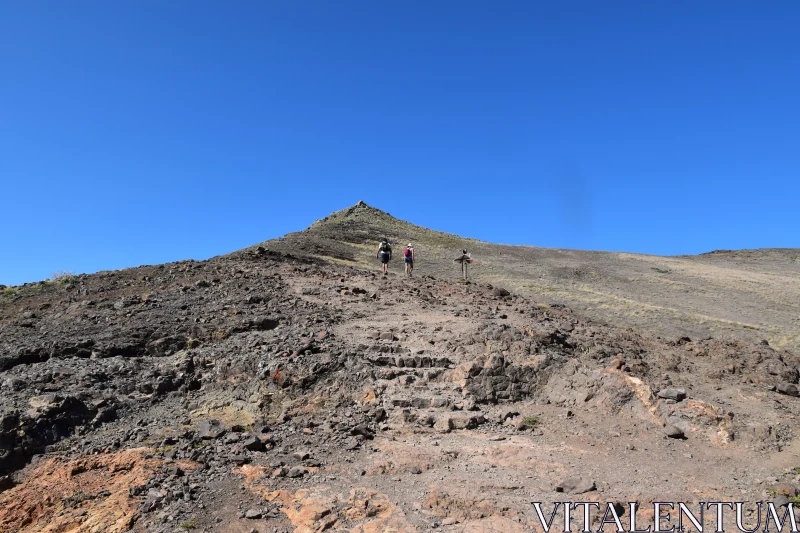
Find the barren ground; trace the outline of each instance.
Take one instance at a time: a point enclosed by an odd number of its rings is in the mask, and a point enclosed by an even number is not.
[[[790,350],[797,327],[798,259],[794,251],[722,253],[690,258],[666,258],[469,245],[477,258],[495,249],[501,260],[474,264],[472,283],[458,281],[450,256],[462,246],[458,239],[397,222],[397,233],[415,231],[419,257],[415,278],[404,278],[395,259],[389,277],[380,276],[364,234],[377,231],[358,216],[385,217],[366,207],[355,207],[287,238],[223,257],[88,275],[6,289],[0,301],[0,531],[40,532],[315,531],[534,531],[537,523],[531,501],[688,501],[753,501],[794,497],[800,473],[798,359]]]

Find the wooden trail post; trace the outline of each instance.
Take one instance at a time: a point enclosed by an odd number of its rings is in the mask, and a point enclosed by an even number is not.
[[[464,249],[462,255],[454,260],[454,262],[459,262],[461,265],[461,267],[463,278],[466,281],[468,277],[468,264],[471,263],[471,256]]]

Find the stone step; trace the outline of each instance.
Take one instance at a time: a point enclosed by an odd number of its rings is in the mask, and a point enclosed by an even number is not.
[[[454,402],[452,399],[443,397],[422,397],[418,396],[410,397],[396,396],[388,399],[387,406],[397,408],[407,408],[412,407],[416,409],[429,409],[427,408],[442,409],[449,408]]]
[[[440,377],[444,369],[435,368],[425,369],[403,369],[396,367],[383,367],[375,371],[376,378],[380,380],[391,380],[400,379],[402,385],[407,386],[419,379],[430,382]]]
[[[420,355],[408,356],[380,355],[367,356],[369,361],[378,366],[402,368],[455,368],[451,360],[446,357],[437,357]]]
[[[390,416],[389,421],[390,424],[395,424],[426,427],[432,428],[440,432],[449,432],[455,430],[461,430],[474,429],[487,421],[481,412],[467,411],[433,411],[426,409],[407,408],[409,407],[395,410]]]

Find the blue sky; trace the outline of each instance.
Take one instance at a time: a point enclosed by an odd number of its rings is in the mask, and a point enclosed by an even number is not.
[[[362,200],[415,223],[489,241],[540,246],[676,254],[733,248],[798,247],[800,149],[800,2],[766,2],[478,2],[474,1],[400,2],[234,2],[135,2],[2,2],[0,8],[0,283],[13,284],[42,279],[57,271],[89,272],[221,254],[305,227],[316,219]]]

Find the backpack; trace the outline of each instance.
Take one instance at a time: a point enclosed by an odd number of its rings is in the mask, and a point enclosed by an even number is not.
[[[387,242],[381,243],[379,252],[384,253],[391,253],[391,245]]]
[[[412,256],[412,253],[411,248],[406,248],[404,254],[405,257],[408,258]]]

